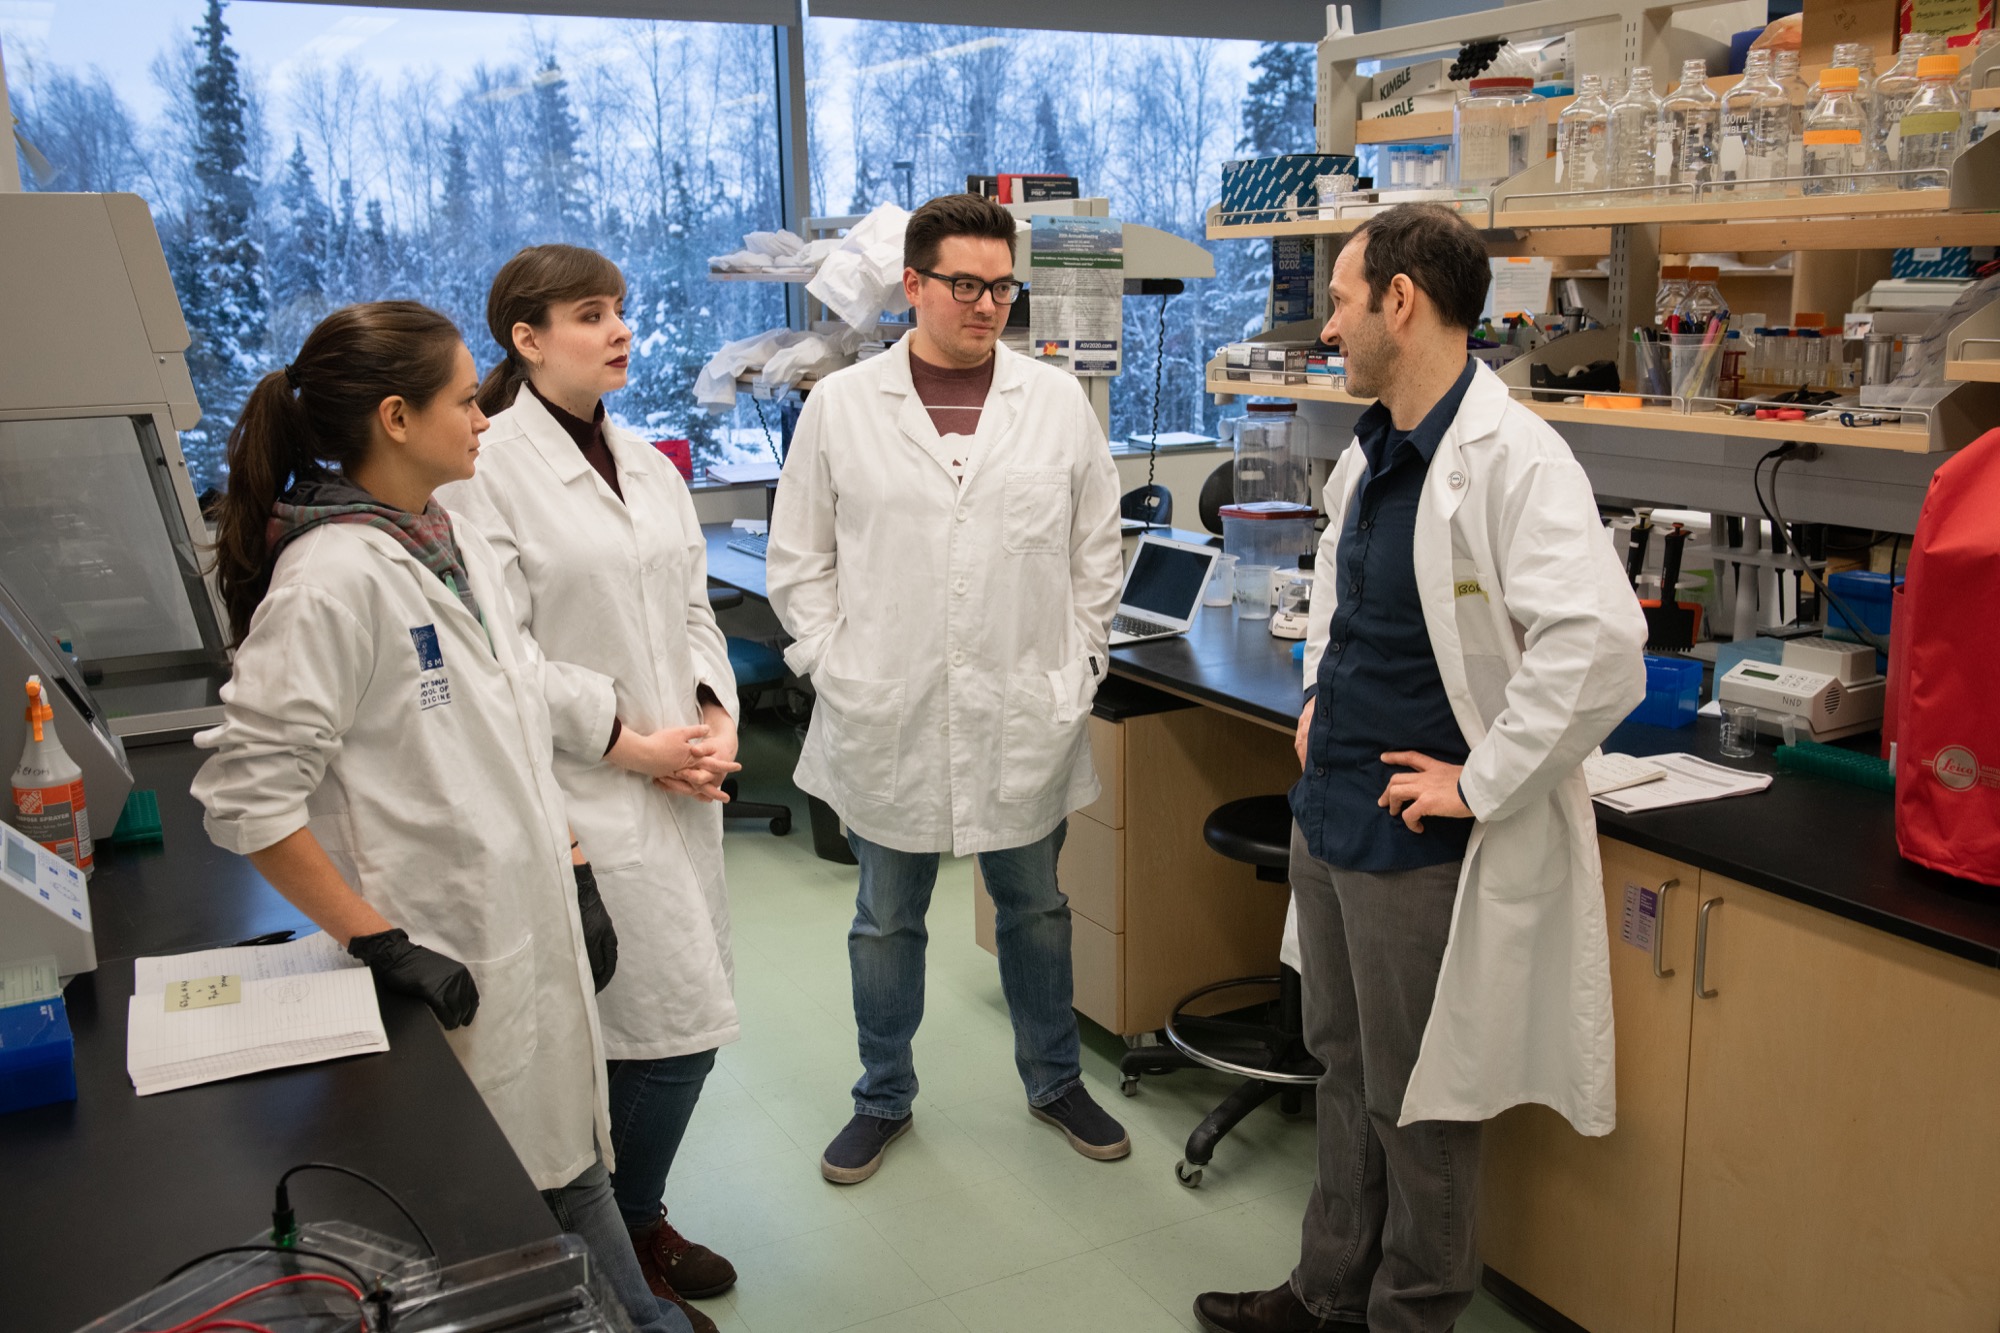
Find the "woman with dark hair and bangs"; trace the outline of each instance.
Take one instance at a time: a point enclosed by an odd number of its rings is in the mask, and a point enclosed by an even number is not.
[[[688,1299],[721,1295],[737,1278],[730,1261],[680,1235],[662,1207],[668,1173],[718,1048],[739,1036],[722,847],[721,783],[735,769],[737,695],[725,642],[708,600],[704,538],[686,485],[676,468],[647,443],[607,418],[603,398],[626,385],[633,338],[622,317],[625,282],[616,265],[594,251],[564,244],[525,248],[500,269],[490,289],[487,324],[503,357],[481,388],[481,406],[493,416],[477,476],[440,492],[441,502],[484,532],[498,556],[521,632],[532,636],[549,662],[551,703],[596,719],[599,755],[558,755],[555,767],[577,835],[591,851],[624,947],[618,978],[599,998],[610,1081],[617,1206],[653,1293],[680,1306],[699,1333],[715,1327]]]
[[[294,362],[258,382],[231,434],[217,546],[217,573],[237,646],[221,725],[195,739],[213,752],[192,784],[214,842],[245,857],[287,899],[372,970],[382,988],[422,998],[562,1228],[580,1236],[642,1333],[675,1333],[688,1325],[649,1293],[616,1214],[605,1167],[612,1155],[602,1040],[594,997],[616,967],[616,936],[570,831],[552,765],[555,748],[602,748],[602,736],[582,736],[575,717],[551,712],[539,651],[517,628],[497,553],[476,531],[454,523],[431,497],[438,485],[472,476],[488,421],[476,403],[477,370],[458,332],[443,315],[413,302],[381,302],[338,309],[308,334]]]

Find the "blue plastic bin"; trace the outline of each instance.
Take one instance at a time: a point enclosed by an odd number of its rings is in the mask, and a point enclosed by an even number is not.
[[[1629,716],[1628,721],[1664,728],[1681,728],[1693,725],[1698,708],[1704,664],[1693,658],[1648,656],[1644,658],[1646,670],[1646,698]]]
[[[1867,571],[1841,571],[1828,577],[1827,582],[1832,592],[1846,603],[1861,620],[1865,628],[1878,635],[1888,636],[1892,631],[1892,589],[1903,582],[1903,577]],[[1828,637],[1861,641],[1851,622],[1836,606],[1828,605]]]
[[[0,1009],[0,1114],[55,1102],[75,1101],[77,1094],[74,1070],[74,1045],[63,999],[55,998]]]

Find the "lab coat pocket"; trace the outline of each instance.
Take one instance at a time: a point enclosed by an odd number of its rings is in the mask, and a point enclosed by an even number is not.
[[[1090,711],[1099,682],[1087,657],[1079,657],[1061,668],[1047,672],[1046,677],[1055,702],[1053,717],[1058,724],[1073,723]]]
[[[1066,784],[1080,745],[1087,735],[1080,710],[1067,720],[1062,720],[1052,679],[1063,672],[1010,675],[1005,697],[999,794],[1002,800],[1024,801],[1044,799],[1059,784]]]
[[[586,856],[600,874],[631,868],[640,862],[642,827],[647,814],[646,799],[649,780],[601,761],[583,762],[558,751],[555,756],[555,774],[565,795],[571,829]]]
[[[1067,553],[1070,525],[1069,473],[1063,469],[1014,469],[1007,470],[1004,494],[1004,549],[1009,554]]]
[[[887,802],[895,800],[906,687],[903,681],[874,681],[838,676],[822,669],[812,675],[817,696],[816,724],[826,727],[836,779],[855,794],[869,800]]]
[[[1527,899],[1549,893],[1565,886],[1570,874],[1570,850],[1566,827],[1553,797],[1485,827],[1476,860],[1477,885],[1480,896],[1502,901]]]
[[[462,960],[474,979],[480,999],[473,1022],[444,1034],[476,1088],[484,1094],[495,1093],[524,1074],[537,1051],[534,941],[531,936],[510,952],[498,958],[484,961]]]

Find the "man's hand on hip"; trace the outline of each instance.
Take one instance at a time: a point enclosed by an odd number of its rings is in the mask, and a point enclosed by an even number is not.
[[[1303,771],[1307,761],[1309,731],[1314,714],[1316,698],[1307,700],[1297,724],[1295,736],[1295,751]]]
[[[1473,818],[1473,813],[1462,800],[1458,788],[1462,766],[1444,763],[1417,752],[1401,751],[1384,753],[1381,758],[1386,765],[1413,770],[1393,775],[1378,802],[1414,832],[1422,833],[1424,817]]]

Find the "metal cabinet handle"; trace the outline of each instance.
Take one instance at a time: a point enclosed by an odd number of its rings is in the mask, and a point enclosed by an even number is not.
[[[1694,985],[1696,998],[1711,999],[1716,998],[1718,992],[1707,987],[1705,978],[1706,954],[1711,910],[1725,901],[1720,896],[1704,901],[1699,910],[1695,958],[1695,972]]]
[[[1663,967],[1664,937],[1667,898],[1670,891],[1679,886],[1678,878],[1669,878],[1660,885],[1656,894],[1656,912],[1652,950],[1652,971],[1656,979],[1669,979],[1675,975],[1675,969]]]

